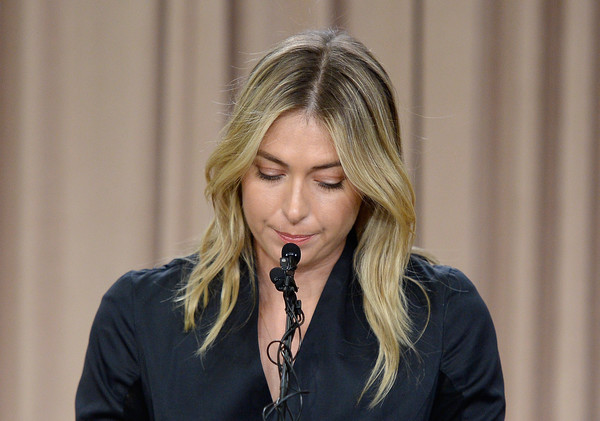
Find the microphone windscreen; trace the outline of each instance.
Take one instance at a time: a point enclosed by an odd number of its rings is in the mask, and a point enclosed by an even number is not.
[[[288,243],[283,246],[282,251],[282,257],[292,258],[295,262],[297,264],[300,260],[301,256],[301,252],[299,246],[293,243]]]
[[[282,268],[278,267],[274,267],[270,272],[270,277],[277,290],[282,290],[284,286],[285,282],[285,273]]]

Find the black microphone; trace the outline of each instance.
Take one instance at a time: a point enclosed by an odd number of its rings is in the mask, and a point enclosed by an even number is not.
[[[301,258],[301,251],[298,245],[292,243],[288,243],[283,246],[282,251],[282,256],[280,259],[280,264],[282,269],[287,272],[290,271],[295,271],[299,262]]]
[[[267,419],[274,410],[278,414],[278,420],[286,420],[289,414],[295,420],[299,419],[302,406],[302,395],[309,392],[301,390],[298,379],[293,367],[293,362],[295,358],[292,354],[292,342],[296,333],[300,334],[300,327],[304,321],[304,314],[301,308],[301,301],[297,299],[296,293],[298,289],[295,283],[294,274],[301,257],[300,247],[293,243],[288,243],[283,246],[280,261],[280,267],[276,267],[271,270],[269,275],[277,290],[283,293],[286,317],[286,330],[281,340],[271,342],[267,348],[267,355],[272,344],[277,344],[277,358],[273,359],[269,356],[270,360],[278,366],[280,381],[280,394],[277,400],[263,408],[263,421]],[[295,396],[299,398],[299,412],[297,416],[293,416],[288,405],[288,401]]]
[[[274,267],[270,272],[270,278],[273,283],[278,291],[284,291],[285,287],[286,275],[283,269],[279,267]]]

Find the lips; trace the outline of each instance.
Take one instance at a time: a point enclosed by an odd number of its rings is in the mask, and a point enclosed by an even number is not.
[[[305,243],[310,240],[313,236],[312,234],[310,235],[296,235],[275,230],[279,237],[286,243],[294,243],[298,245],[304,244]]]

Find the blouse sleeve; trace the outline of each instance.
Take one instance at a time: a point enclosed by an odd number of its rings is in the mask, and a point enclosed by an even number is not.
[[[125,275],[114,284],[103,297],[92,326],[82,374],[76,396],[76,420],[143,420],[148,419],[141,389],[140,372],[135,334],[133,287],[130,273]]]
[[[504,420],[505,406],[503,379],[494,326],[488,309],[473,285],[464,274],[457,270],[451,268],[449,279],[448,294],[444,311],[443,338],[443,350],[438,387],[431,420],[463,420],[480,421]]]

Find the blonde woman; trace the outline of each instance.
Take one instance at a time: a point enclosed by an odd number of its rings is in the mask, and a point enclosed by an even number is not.
[[[176,260],[163,267],[125,274],[106,294],[95,319],[76,402],[77,419],[210,420],[300,419],[313,420],[500,420],[504,418],[503,382],[494,329],[489,313],[471,282],[459,270],[435,265],[412,251],[415,228],[414,194],[403,161],[397,112],[391,83],[384,69],[363,44],[341,31],[313,31],[288,38],[269,52],[254,68],[239,95],[222,138],[207,164],[207,195],[216,213],[194,257]],[[285,397],[275,354],[287,327],[284,299],[271,280],[268,272],[279,265],[283,245],[295,243],[302,252],[294,277],[304,319],[290,346],[291,389]]]

